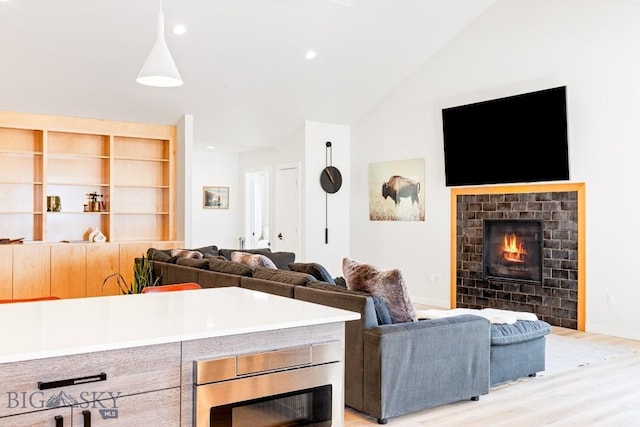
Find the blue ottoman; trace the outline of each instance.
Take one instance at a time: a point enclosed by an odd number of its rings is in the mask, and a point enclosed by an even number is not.
[[[491,324],[490,370],[490,387],[504,382],[527,376],[535,376],[537,372],[545,370],[545,336],[551,332],[551,325],[541,320],[531,321],[519,320],[512,324]]]

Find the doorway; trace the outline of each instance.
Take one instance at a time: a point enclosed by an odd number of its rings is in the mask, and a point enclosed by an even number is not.
[[[271,246],[270,233],[270,217],[269,212],[270,206],[269,202],[270,176],[269,170],[263,169],[245,173],[246,197],[245,204],[246,208],[245,233],[246,239],[243,246],[248,249],[267,248]]]

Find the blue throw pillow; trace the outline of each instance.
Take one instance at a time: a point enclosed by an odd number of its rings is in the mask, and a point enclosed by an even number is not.
[[[331,284],[335,284],[334,280],[325,268],[321,264],[315,263],[289,263],[288,266],[290,270],[294,271],[308,274],[316,278],[317,280]]]

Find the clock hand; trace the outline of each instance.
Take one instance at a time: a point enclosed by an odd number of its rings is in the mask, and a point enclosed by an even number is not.
[[[335,181],[332,175],[328,169],[325,169],[325,171],[329,178],[332,184],[335,184]]]

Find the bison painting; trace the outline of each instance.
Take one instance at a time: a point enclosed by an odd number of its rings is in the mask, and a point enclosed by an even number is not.
[[[414,204],[419,204],[420,183],[415,180],[396,175],[390,177],[388,181],[382,184],[382,195],[385,199],[390,196],[397,208],[402,198],[411,198],[412,206]]]

